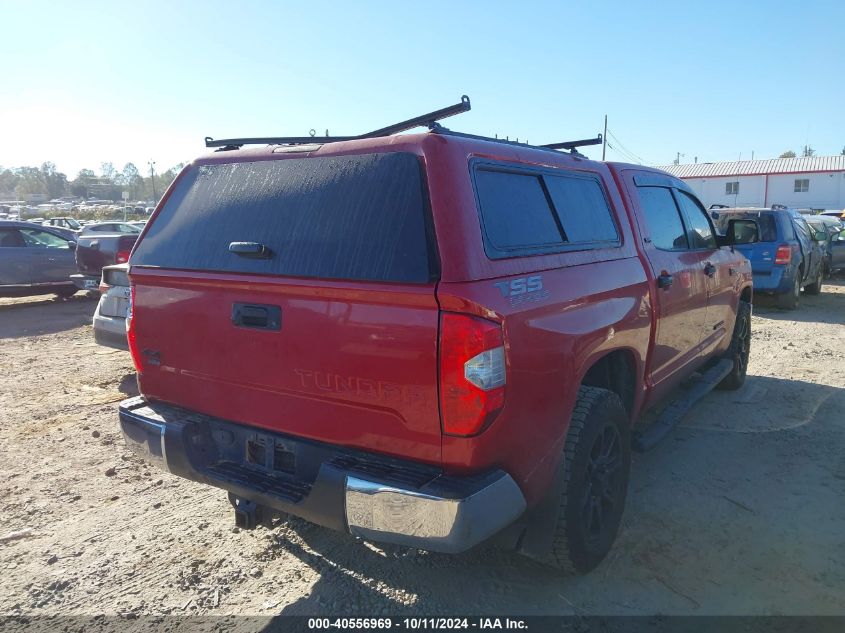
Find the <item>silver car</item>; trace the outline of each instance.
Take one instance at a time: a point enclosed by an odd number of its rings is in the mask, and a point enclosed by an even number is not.
[[[132,224],[116,221],[109,222],[99,222],[86,225],[82,228],[81,235],[85,236],[93,234],[102,233],[137,234],[141,232],[141,227],[133,226]]]
[[[76,272],[75,253],[75,242],[47,228],[26,222],[0,221],[0,296],[23,296],[49,294],[56,294],[62,297],[69,297],[77,291],[69,276]]]
[[[128,346],[126,328],[126,317],[129,304],[130,290],[128,275],[128,264],[119,264],[103,267],[100,285],[101,296],[93,318],[94,339],[97,343],[105,346],[127,350]]]

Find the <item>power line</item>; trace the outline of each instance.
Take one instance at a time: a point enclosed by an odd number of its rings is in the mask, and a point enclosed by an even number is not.
[[[633,158],[641,164],[645,162],[641,157],[632,151],[627,148],[610,130],[608,133],[616,142],[617,146],[623,150],[625,154]]]
[[[608,146],[612,149],[620,156],[630,162],[641,164],[644,162],[640,158],[628,151],[617,145],[612,144],[608,141]]]
[[[622,152],[630,158],[633,158],[637,162],[641,164],[646,162],[639,156],[627,148],[615,135],[612,131],[608,130],[608,135],[616,141],[617,151],[622,150]]]
[[[639,163],[635,158],[625,153],[619,148],[615,147],[613,144],[608,141],[607,143],[607,147],[615,152],[620,157],[626,161],[626,162]]]

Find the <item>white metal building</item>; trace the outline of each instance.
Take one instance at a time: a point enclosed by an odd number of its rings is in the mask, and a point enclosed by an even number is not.
[[[713,204],[725,204],[731,206],[769,207],[774,204],[781,204],[792,208],[826,210],[845,209],[845,155],[831,156],[672,165],[659,167],[675,176],[685,180],[706,206]]]

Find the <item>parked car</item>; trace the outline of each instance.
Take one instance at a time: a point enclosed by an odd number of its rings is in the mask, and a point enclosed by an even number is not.
[[[746,232],[755,240],[756,221],[740,219],[719,237],[706,211],[685,182],[652,168],[591,161],[580,155],[435,129],[430,133],[325,143],[309,150],[231,149],[200,158],[181,172],[131,254],[128,341],[143,395],[120,404],[120,423],[128,446],[172,473],[229,490],[238,524],[249,529],[278,510],[366,539],[437,551],[460,552],[496,535],[526,554],[552,560],[563,569],[587,572],[605,558],[619,529],[628,483],[631,445],[646,449],[671,428],[670,419],[631,436],[639,414],[700,370],[699,393],[715,385],[734,390],[744,382],[750,346],[751,266],[732,244]]]
[[[42,225],[56,228],[60,228],[76,232],[81,232],[82,226],[75,218],[69,217],[55,217],[44,221]]]
[[[124,350],[128,349],[126,327],[125,321],[129,304],[130,288],[128,276],[128,264],[103,266],[99,288],[101,295],[93,319],[93,328],[95,341],[99,344],[106,346]]]
[[[827,216],[836,218],[845,221],[845,210],[834,210],[830,211],[825,211],[820,214],[822,216]]]
[[[827,239],[823,242],[825,249],[825,259],[823,265],[823,275],[826,279],[834,272],[839,270],[845,268],[845,251],[840,247],[842,240],[839,239],[845,226],[842,221],[836,218],[828,216],[817,215],[806,219],[809,225],[816,231],[822,231],[826,233]]]
[[[69,276],[75,269],[74,253],[75,243],[53,230],[27,222],[9,221],[0,221],[0,297],[55,294],[61,297],[69,297],[78,290],[70,281]]]
[[[821,290],[823,271],[825,235],[812,229],[807,223],[806,217],[793,209],[777,206],[770,208],[726,208],[710,209],[718,230],[727,230],[728,221],[738,219],[755,219],[759,227],[759,242],[736,247],[751,261],[754,276],[754,292],[775,295],[778,306],[785,309],[794,309],[798,306],[801,288],[807,294],[818,294]]]
[[[77,240],[76,253],[76,272],[69,277],[78,289],[97,291],[100,287],[103,266],[126,263],[129,259],[130,253],[138,237],[138,233],[111,233],[93,232],[88,235],[84,230]]]
[[[89,235],[93,233],[113,233],[136,234],[141,233],[138,227],[126,222],[98,222],[86,225],[82,228],[81,235]]]

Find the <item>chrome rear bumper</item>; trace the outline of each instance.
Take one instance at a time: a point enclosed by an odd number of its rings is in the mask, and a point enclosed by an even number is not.
[[[436,467],[353,451],[256,429],[135,397],[120,403],[120,422],[127,447],[154,464],[178,476],[220,487],[243,499],[273,510],[285,512],[364,539],[453,554],[472,548],[509,525],[522,515],[527,504],[516,482],[501,469],[470,477],[449,477]],[[259,442],[268,447],[284,446],[285,464],[296,464],[285,473],[274,466],[271,449],[263,468],[246,461],[245,442]]]

